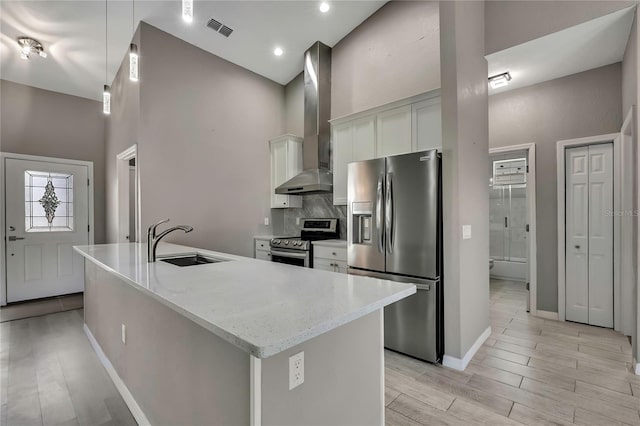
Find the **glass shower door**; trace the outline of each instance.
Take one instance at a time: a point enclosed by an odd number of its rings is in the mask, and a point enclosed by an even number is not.
[[[490,188],[490,255],[492,259],[497,260],[520,262],[526,262],[527,256],[526,229],[526,185],[495,185]]]

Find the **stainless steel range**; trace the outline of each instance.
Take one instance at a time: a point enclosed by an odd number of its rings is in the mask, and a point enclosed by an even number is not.
[[[316,219],[303,219],[303,226],[300,237],[275,238],[270,241],[271,253],[271,258],[273,262],[282,263],[306,267],[313,267],[313,248],[312,241],[332,239],[339,239],[338,218],[325,219],[318,218]]]

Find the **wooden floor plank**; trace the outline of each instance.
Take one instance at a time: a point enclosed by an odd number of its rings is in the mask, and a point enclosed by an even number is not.
[[[414,379],[401,374],[392,370],[387,370],[385,377],[385,385],[390,388],[400,392],[438,409],[446,411],[450,406],[456,397],[437,389],[424,382],[419,382]]]
[[[402,393],[387,407],[415,421],[424,425],[432,425],[457,426],[461,424],[460,420],[445,411],[440,410]]]
[[[422,424],[415,421],[393,410],[386,408],[385,411],[385,422],[386,426],[423,426]]]
[[[575,379],[543,371],[535,368],[514,363],[504,360],[491,357],[487,357],[482,364],[492,367],[513,373],[523,377],[527,377],[533,379],[571,391],[574,391],[575,387]]]
[[[521,404],[515,403],[509,416],[512,419],[526,425],[537,426],[555,426],[560,425],[564,426],[573,425],[573,423],[537,410],[534,410]]]
[[[626,423],[613,420],[596,412],[583,409],[584,408],[576,408],[575,420],[574,421],[576,425],[597,426],[628,426],[628,424]]]
[[[566,356],[562,356],[555,354],[551,354],[543,350],[539,350],[509,343],[501,341],[497,341],[494,345],[495,348],[527,356],[531,358],[535,358],[549,362],[551,362],[571,368],[577,368],[577,359]]]
[[[640,425],[640,418],[637,410],[630,409],[605,403],[599,399],[565,390],[526,378],[524,378],[520,388],[545,397],[552,398],[566,406],[580,408],[596,412],[609,419],[626,423],[630,425]]]
[[[577,381],[575,391],[577,394],[591,397],[615,406],[619,406],[629,408],[635,410],[640,410],[640,398],[626,394],[621,393],[590,384],[579,381]]]
[[[462,398],[457,398],[449,408],[448,413],[462,421],[466,425],[475,425],[512,426],[521,425],[522,423],[506,417],[497,414],[471,402],[467,401]]]

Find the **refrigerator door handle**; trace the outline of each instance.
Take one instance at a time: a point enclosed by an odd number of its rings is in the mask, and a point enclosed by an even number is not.
[[[381,254],[384,252],[383,241],[382,218],[383,187],[384,174],[381,174],[378,179],[376,197],[376,221],[377,243],[378,250]]]
[[[387,250],[389,254],[393,254],[393,241],[394,237],[393,226],[394,222],[393,211],[393,196],[392,177],[392,173],[387,173],[386,180],[385,213],[386,242]]]

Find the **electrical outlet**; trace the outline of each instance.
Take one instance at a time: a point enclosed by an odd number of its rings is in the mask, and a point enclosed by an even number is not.
[[[463,225],[462,228],[462,236],[463,240],[470,239],[472,238],[472,230],[471,225]]]
[[[290,357],[289,358],[289,391],[304,383],[304,352],[300,352]]]
[[[121,339],[123,344],[126,344],[126,328],[125,324],[122,324],[121,327]]]
[[[269,226],[269,217],[265,217],[264,220],[264,224],[265,226]]]

